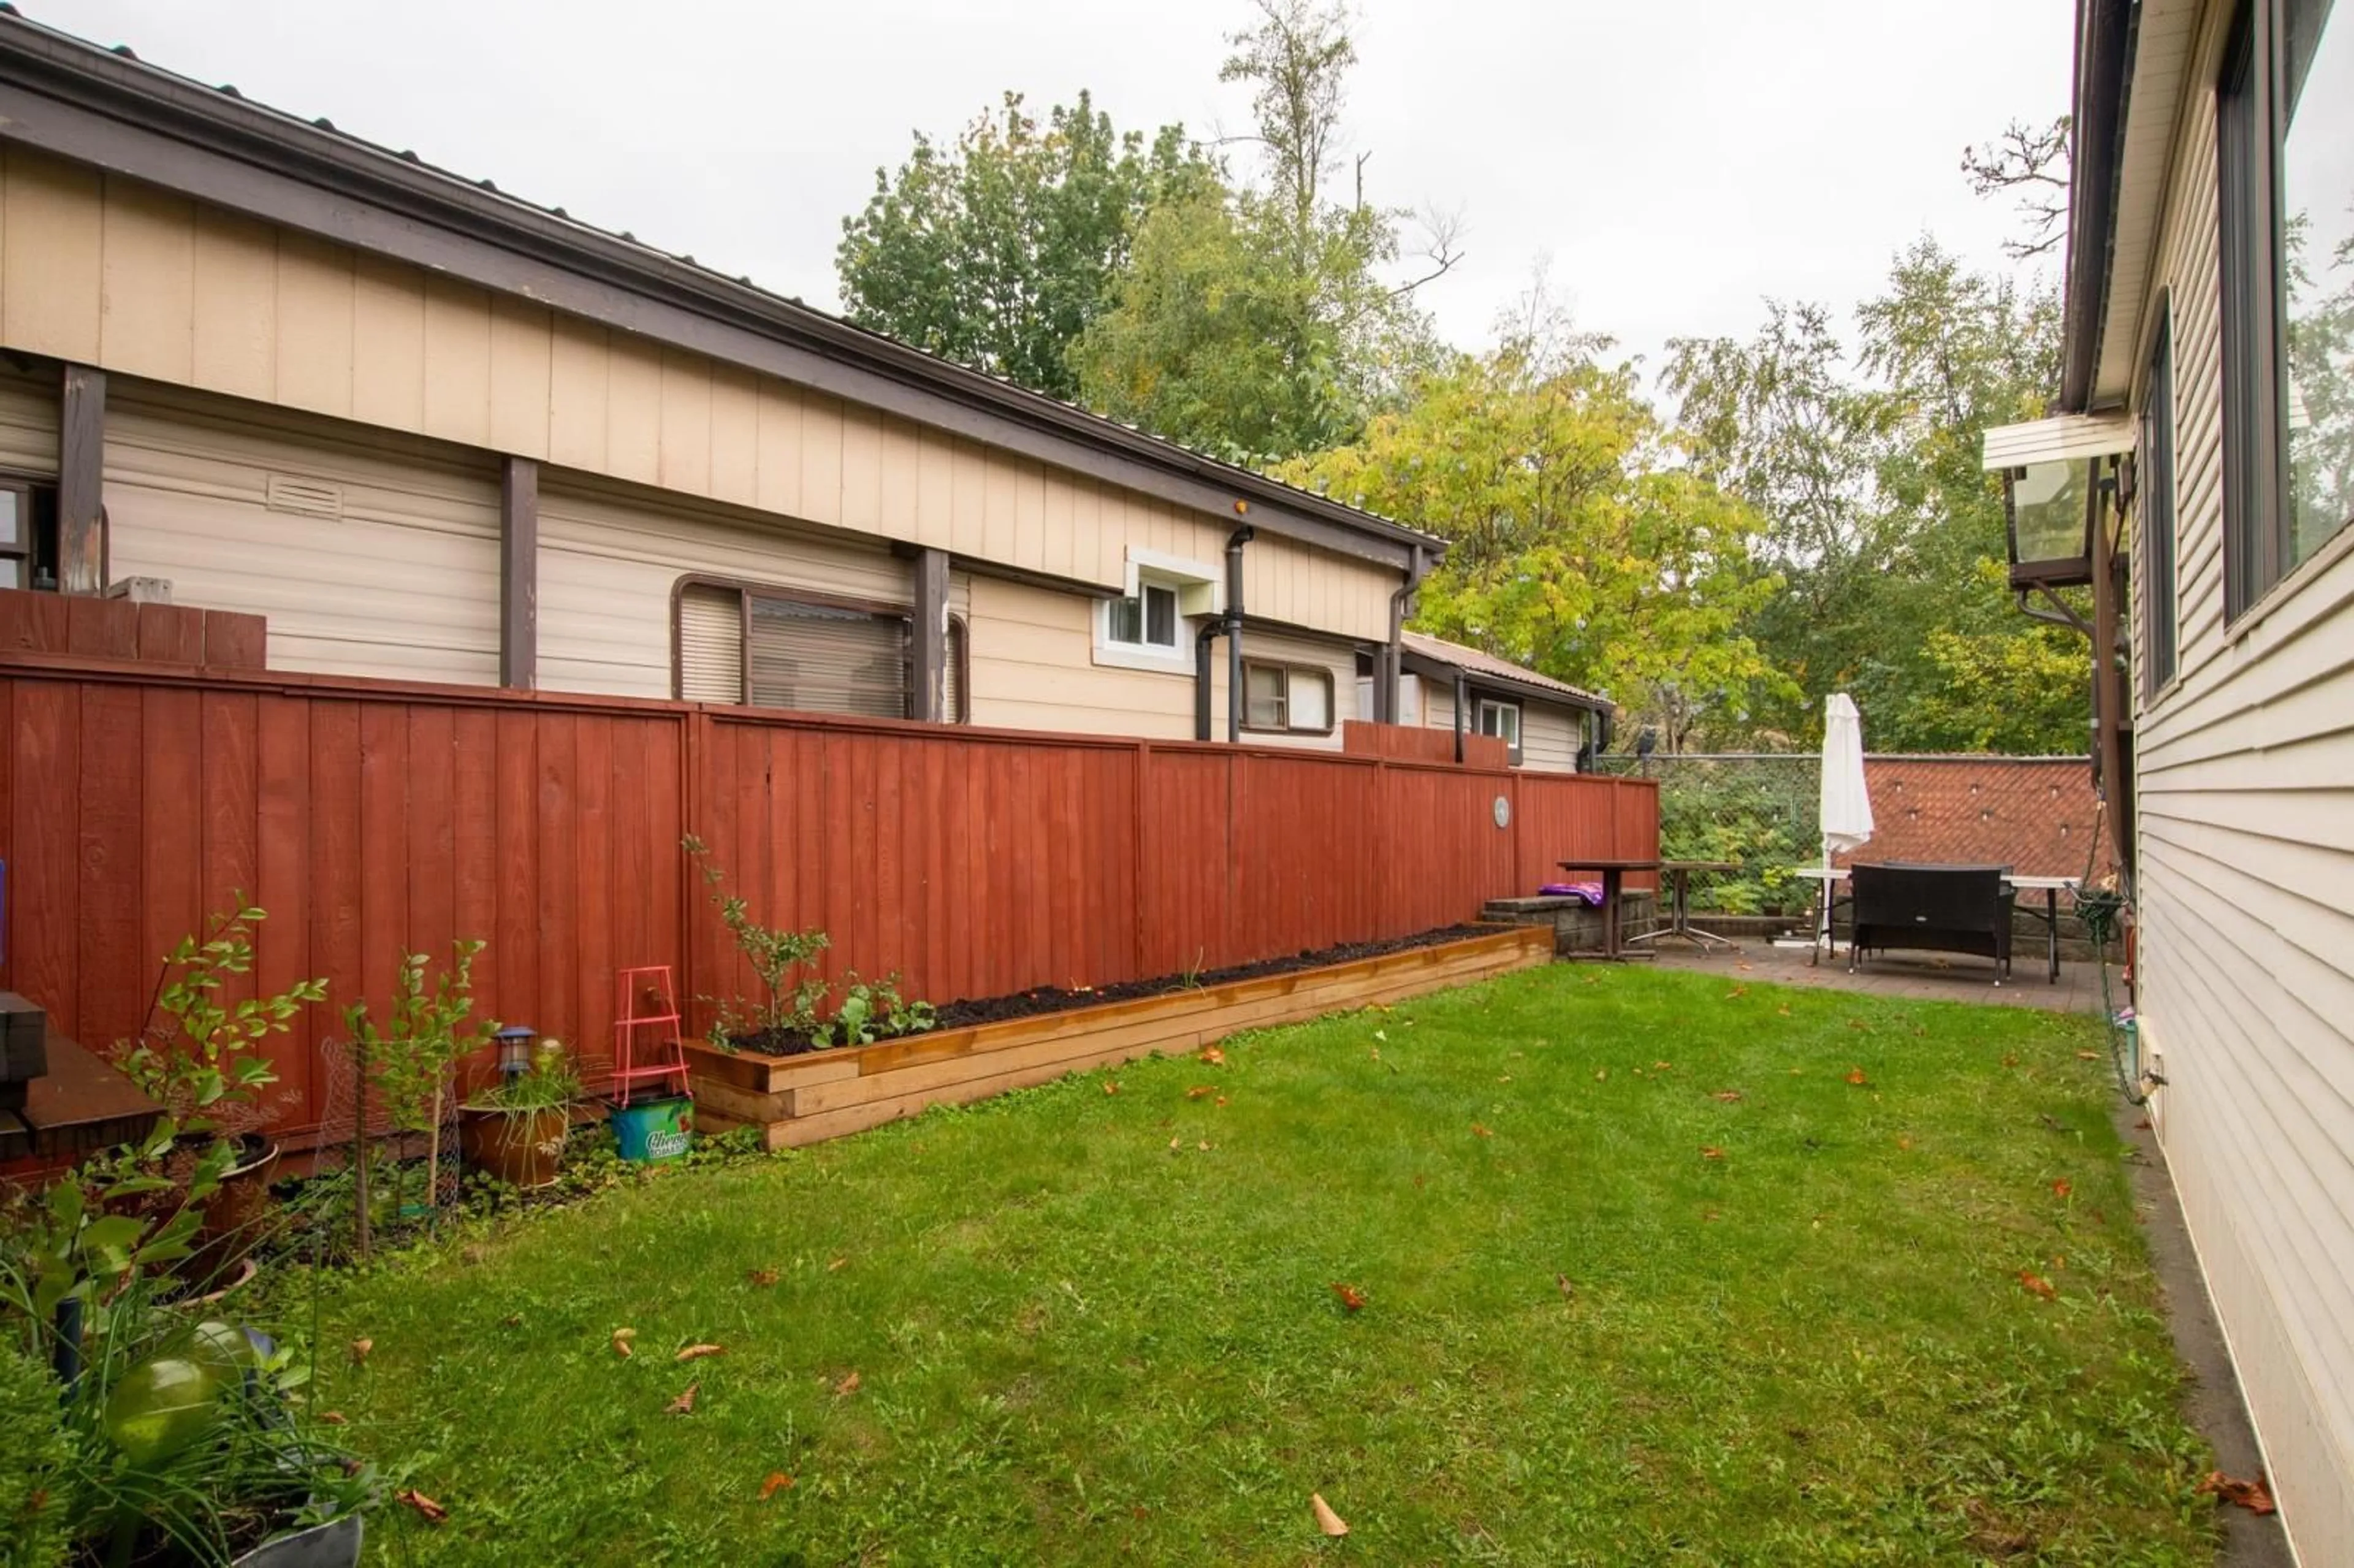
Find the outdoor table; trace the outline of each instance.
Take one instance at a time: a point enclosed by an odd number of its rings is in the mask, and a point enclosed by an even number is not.
[[[1588,859],[1556,863],[1562,870],[1570,872],[1586,870],[1601,872],[1603,882],[1603,906],[1604,945],[1601,957],[1613,961],[1628,956],[1620,941],[1620,892],[1623,876],[1627,872],[1659,871],[1661,863],[1656,858],[1636,859]]]
[[[2061,975],[2057,923],[2057,895],[2062,891],[2076,892],[2082,880],[2073,876],[2044,876],[2008,874],[2003,881],[2014,893],[2041,891],[2045,896],[2045,908],[2041,913],[2029,906],[2027,914],[2047,924],[2047,982],[2056,983]],[[1850,878],[1846,867],[1808,866],[1794,869],[1792,875],[1819,882],[1820,888],[1810,965],[1818,964],[1825,946],[1837,952],[1831,922],[1834,910],[1835,887]]]
[[[1819,884],[1816,912],[1812,927],[1813,943],[1810,948],[1809,965],[1816,968],[1826,946],[1836,955],[1835,933],[1833,927],[1836,885],[1848,880],[1848,868],[1816,865],[1794,868],[1791,874],[1797,878],[1815,881]]]
[[[2031,907],[2025,912],[2042,920],[2047,926],[2048,982],[2056,983],[2060,977],[2060,959],[2057,926],[2057,895],[2062,889],[2073,894],[2078,890],[2081,879],[2073,876],[2035,876],[2009,875],[2005,878],[2007,885],[2018,892],[2041,891],[2045,895],[2045,908],[2040,915]]]
[[[1704,950],[1712,944],[1736,950],[1734,942],[1713,933],[1694,928],[1690,923],[1689,876],[1692,872],[1732,872],[1741,870],[1739,863],[1722,861],[1663,861],[1659,868],[1670,880],[1670,922],[1666,927],[1631,938],[1627,944],[1630,946],[1677,937]]]

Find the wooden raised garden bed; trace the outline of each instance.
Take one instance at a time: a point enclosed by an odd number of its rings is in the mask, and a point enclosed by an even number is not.
[[[1417,995],[1544,963],[1553,957],[1550,927],[1520,927],[1348,962],[847,1048],[786,1056],[723,1052],[696,1041],[684,1043],[699,1125],[709,1130],[758,1125],[769,1149],[804,1144],[875,1127],[936,1104],[968,1102],[1071,1073],[1152,1054],[1191,1053],[1242,1030],[1269,1027]]]

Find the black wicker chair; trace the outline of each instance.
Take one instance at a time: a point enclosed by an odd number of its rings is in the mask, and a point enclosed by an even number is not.
[[[2014,892],[2006,882],[2009,867],[1859,863],[1850,869],[1851,924],[1850,969],[1854,972],[1863,954],[1900,948],[1966,953],[1988,957],[1998,965],[1996,983],[2009,976]]]

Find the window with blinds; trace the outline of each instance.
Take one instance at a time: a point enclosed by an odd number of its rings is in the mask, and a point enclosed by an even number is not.
[[[677,600],[677,689],[681,699],[890,718],[907,717],[914,709],[912,631],[907,615],[726,584],[691,582],[682,588]],[[951,620],[945,711],[957,722],[964,720],[963,623]]]

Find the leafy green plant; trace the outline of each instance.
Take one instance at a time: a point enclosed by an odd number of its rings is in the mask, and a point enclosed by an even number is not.
[[[53,1331],[58,1308],[69,1300],[86,1299],[111,1282],[117,1287],[145,1271],[184,1259],[193,1252],[205,1202],[235,1157],[233,1145],[217,1139],[199,1156],[183,1181],[159,1173],[174,1150],[179,1128],[163,1118],[144,1138],[108,1151],[84,1167],[58,1178],[37,1200],[27,1195],[6,1219],[6,1243],[0,1254],[0,1308],[11,1308],[44,1334]],[[147,1206],[164,1193],[178,1192],[176,1207]]]
[[[724,891],[724,875],[705,842],[691,833],[683,839],[683,847],[697,863],[722,921],[759,979],[765,993],[762,1001],[748,1004],[740,998],[719,1001],[711,1036],[714,1044],[728,1049],[737,1037],[776,1032],[813,1034],[828,989],[823,980],[811,974],[794,978],[831,945],[829,936],[820,928],[799,931],[764,927],[751,916],[745,898]]]
[[[224,1001],[231,979],[252,971],[255,928],[268,916],[262,908],[247,905],[236,895],[231,910],[209,916],[203,937],[186,936],[165,958],[149,1028],[140,1040],[118,1052],[118,1065],[137,1087],[165,1106],[182,1134],[237,1131],[237,1122],[259,1122],[262,1092],[279,1080],[264,1049],[270,1036],[288,1032],[304,1006],[325,999],[325,979],[304,980],[278,995]],[[158,1012],[169,1022],[152,1022]]]
[[[842,999],[832,1018],[810,1027],[809,1036],[818,1048],[874,1044],[877,1039],[924,1032],[936,1025],[937,1012],[929,1002],[904,998],[896,973],[873,981],[861,980],[854,972],[846,978]]]
[[[376,1025],[365,1001],[354,1002],[345,1012],[345,1024],[370,1081],[382,1093],[395,1129],[429,1135],[426,1202],[431,1206],[438,1194],[440,1108],[452,1063],[488,1044],[498,1027],[495,1020],[467,1026],[472,1009],[472,962],[486,944],[479,938],[453,942],[453,958],[428,991],[426,973],[431,959],[422,952],[404,955],[396,973],[392,1005],[385,1025]]]
[[[71,1543],[62,1508],[55,1496],[55,1479],[71,1462],[73,1448],[58,1419],[63,1390],[43,1361],[27,1351],[13,1335],[0,1334],[0,1431],[9,1434],[9,1441],[0,1445],[0,1560],[13,1568],[60,1568],[67,1561]]]
[[[539,1043],[528,1069],[521,1074],[479,1090],[465,1102],[467,1109],[522,1115],[554,1109],[570,1105],[582,1097],[585,1089],[561,1041],[549,1038]]]

